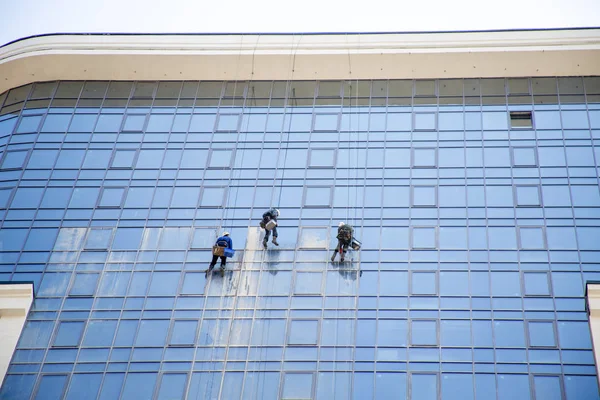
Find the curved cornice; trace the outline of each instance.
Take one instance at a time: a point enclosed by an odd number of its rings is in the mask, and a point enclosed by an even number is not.
[[[0,47],[0,92],[34,81],[59,80],[217,80],[252,79],[259,80],[346,79],[459,78],[476,77],[600,75],[600,29],[566,30],[424,33],[381,34],[279,35],[112,35],[50,35],[27,38]]]

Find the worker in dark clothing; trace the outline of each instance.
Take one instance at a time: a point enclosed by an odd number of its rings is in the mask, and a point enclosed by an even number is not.
[[[223,235],[216,240],[215,246],[224,248],[233,249],[232,242],[229,232],[224,232]],[[221,267],[220,265],[221,272],[225,272],[224,271],[226,264],[226,256],[224,255],[221,256],[213,254],[212,260],[210,264],[209,268],[205,273],[207,274],[213,270],[219,257],[221,260]]]
[[[334,262],[337,254],[339,252],[341,256],[340,262],[344,262],[345,256],[348,246],[350,246],[352,242],[353,234],[353,229],[350,225],[340,222],[338,226],[338,231],[337,235],[338,243],[336,248],[331,258],[331,261]]]
[[[263,214],[262,218],[263,218],[260,225],[265,229],[265,236],[263,240],[263,246],[266,250],[269,237],[272,230],[273,236],[272,243],[277,246],[280,244],[277,241],[278,234],[277,229],[277,219],[280,214],[278,209],[273,208]],[[269,222],[272,221],[276,224],[269,230]]]

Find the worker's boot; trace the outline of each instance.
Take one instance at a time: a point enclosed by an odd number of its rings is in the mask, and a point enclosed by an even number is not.
[[[265,238],[262,243],[264,248],[266,249],[267,247],[267,239]]]
[[[213,270],[214,266],[212,265],[211,264],[207,270],[205,270],[205,276],[206,276]]]
[[[274,245],[279,246],[279,242],[278,244],[277,239],[276,237],[273,237],[272,242]]]
[[[336,257],[336,253],[338,253],[334,251],[334,252],[331,258],[331,262],[334,262]]]
[[[224,264],[220,266],[220,271],[221,277],[223,277],[225,272],[225,266]]]

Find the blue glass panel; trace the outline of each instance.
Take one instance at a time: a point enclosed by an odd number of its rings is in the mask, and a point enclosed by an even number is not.
[[[71,278],[71,273],[45,273],[37,293],[38,296],[63,296],[65,293],[69,282]]]
[[[412,320],[411,323],[411,344],[414,346],[422,346],[424,345],[433,346],[437,345],[438,341],[437,336],[437,325],[436,321]]]
[[[135,343],[135,346],[143,347],[144,346],[164,346],[166,342],[169,325],[169,320],[141,320],[140,326]]]
[[[193,345],[195,342],[196,333],[198,326],[198,321],[178,320],[174,321],[169,343],[173,345]]]
[[[24,247],[24,250],[33,251],[44,251],[51,250],[53,247],[58,234],[58,229],[52,228],[45,229],[41,228],[33,228],[30,232]]]
[[[318,374],[317,391],[316,399],[320,400],[337,399],[349,400],[351,393],[351,374],[346,372],[321,372]]]
[[[114,346],[133,346],[135,334],[137,329],[138,324],[138,320],[121,320],[118,327],[117,334],[115,339]],[[142,334],[146,336],[146,333]]]
[[[476,399],[492,399],[496,398],[496,378],[494,374],[475,374],[475,385]]]
[[[494,330],[496,345],[498,347],[525,347],[525,338],[523,321],[500,321],[496,320],[494,323]]]
[[[40,208],[66,208],[68,204],[72,194],[72,188],[47,188],[42,199],[41,203]]]
[[[141,228],[117,228],[114,237],[112,247],[113,250],[136,250],[139,248],[142,236],[144,230]]]
[[[92,131],[97,119],[97,115],[93,114],[78,114],[74,115],[69,127],[69,132],[90,132]]]
[[[498,375],[498,398],[520,400],[529,400],[531,397],[529,383],[529,377],[526,375],[512,375],[505,374],[501,375]]]
[[[115,133],[119,131],[123,117],[121,114],[101,114],[98,118],[95,130],[95,132],[104,132]]]
[[[97,294],[99,296],[124,296],[126,292],[129,282],[131,274],[128,272],[105,272],[102,278]]]
[[[69,123],[71,119],[71,115],[49,114],[46,118],[44,122],[42,127],[41,132],[56,132],[61,133],[66,132]]]
[[[429,374],[414,374],[414,372],[411,376],[411,400],[436,400],[438,391],[438,379],[437,375]]]
[[[550,291],[549,284],[548,274],[544,272],[525,272],[523,275],[524,285],[525,291],[525,295],[550,295]]]
[[[556,341],[555,337],[554,324],[552,321],[529,321],[527,325],[529,330],[529,341],[531,346],[542,347],[551,347],[556,346]]]
[[[88,324],[83,341],[83,346],[106,347],[111,346],[115,333],[117,324],[117,320],[90,320]]]
[[[185,393],[187,378],[187,374],[164,374],[162,377],[160,387],[157,398],[157,400],[162,400],[181,399],[185,397]]]
[[[305,399],[312,398],[313,382],[313,373],[287,373],[284,378],[283,385],[283,398],[296,399]]]
[[[11,374],[6,376],[0,390],[0,398],[5,399],[15,399],[22,398],[29,399],[37,376],[32,374],[24,375],[17,375]]]
[[[471,321],[465,320],[442,320],[440,323],[440,340],[442,346],[471,346]]]
[[[76,275],[70,290],[70,295],[88,296],[92,296],[94,293],[98,282],[99,274],[95,273],[81,273]]]
[[[467,400],[474,400],[474,392],[473,388],[474,384],[473,379],[473,375],[469,374],[457,374],[448,373],[442,374],[441,381],[441,396],[442,400],[462,399]]]
[[[66,150],[61,150],[54,168],[59,169],[79,169],[81,166],[86,153],[84,150]]]
[[[315,320],[291,320],[290,325],[288,339],[288,344],[295,345],[313,345],[317,344],[319,322]],[[328,320],[325,326],[326,332],[323,333],[325,340],[330,342],[335,341],[335,338],[325,337],[331,334],[330,320]]]
[[[84,327],[84,322],[70,322],[64,321],[59,323],[59,325],[54,341],[54,346],[78,346]]]
[[[194,400],[218,400],[218,396],[221,384],[221,379],[222,377],[220,372],[193,372],[187,399]]]
[[[278,398],[279,386],[279,372],[252,372],[248,371],[246,375],[242,400],[275,400]]]
[[[377,342],[379,346],[407,346],[408,325],[406,320],[391,320],[381,319],[377,321],[378,328],[377,331]]]
[[[2,243],[2,251],[18,251],[22,248],[24,243],[27,236],[27,229],[4,229],[0,231],[0,243]]]
[[[375,399],[380,400],[391,400],[399,398],[405,398],[407,388],[406,375],[405,373],[383,372],[375,373]]]
[[[583,321],[560,321],[557,323],[559,339],[559,344],[561,348],[568,348],[587,349],[591,348],[591,342],[590,331],[588,323]]]
[[[598,387],[598,382],[596,376],[581,376],[574,375],[570,376],[564,376],[564,383],[567,399],[596,399],[600,398]]]
[[[37,208],[40,203],[42,196],[43,192],[43,188],[17,188],[16,192],[11,203],[11,208]]]
[[[102,381],[102,374],[73,374],[66,397],[66,400],[78,400],[84,398],[96,398]]]
[[[115,373],[109,373],[105,375],[105,376],[100,395],[99,400],[111,400],[118,399],[121,392],[122,385],[124,380],[125,374]]]
[[[59,152],[58,150],[33,150],[31,157],[29,159],[27,166],[28,169],[49,169],[53,168]]]
[[[151,400],[157,376],[157,373],[128,373],[123,390],[122,397],[123,399],[142,400]]]
[[[34,399],[37,400],[58,400],[62,398],[63,391],[67,380],[67,375],[43,375],[40,382],[38,386],[37,394]]]

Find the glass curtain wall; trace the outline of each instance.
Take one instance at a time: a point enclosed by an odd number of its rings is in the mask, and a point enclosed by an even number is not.
[[[0,281],[34,281],[36,297],[0,393],[1,399],[244,399],[443,399],[598,399],[597,377],[584,300],[584,281],[600,279],[600,195],[598,183],[600,123],[600,78],[593,77],[510,79],[252,82],[43,82],[16,88],[0,95]],[[339,221],[349,222],[364,247],[344,264],[329,262]],[[238,253],[228,264],[225,276],[204,274],[215,238],[227,229]],[[278,247],[262,251],[258,221],[269,207],[280,208]]]

